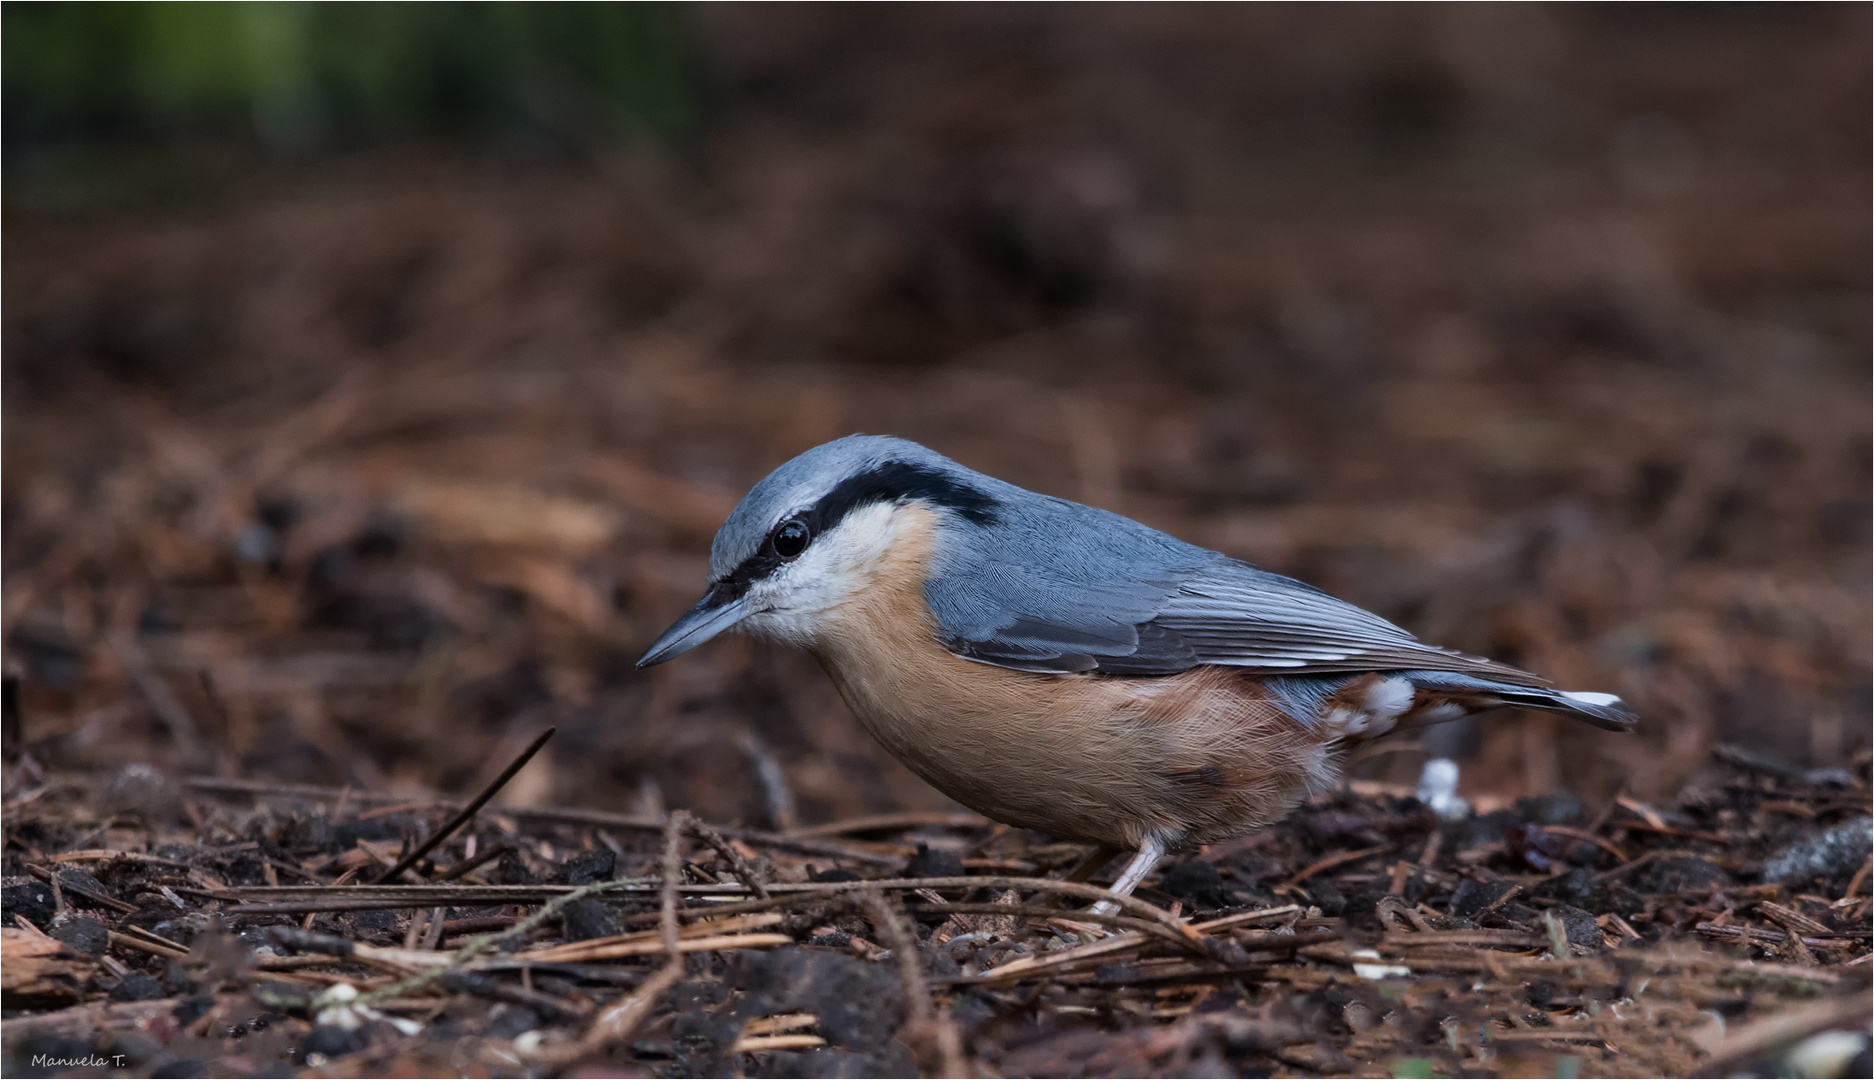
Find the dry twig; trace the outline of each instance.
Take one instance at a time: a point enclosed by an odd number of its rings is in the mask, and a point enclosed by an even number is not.
[[[375,884],[394,882],[404,871],[414,866],[466,823],[520,771],[557,731],[556,727],[548,727],[488,785],[453,817],[376,879]]]
[[[861,894],[857,902],[891,950],[899,972],[907,1011],[907,1041],[926,1057],[934,1048],[941,1076],[955,1078],[968,1077],[959,1034],[953,1022],[934,1008],[922,969],[923,961],[916,939],[905,926],[901,912],[894,909],[893,898],[878,894]]]

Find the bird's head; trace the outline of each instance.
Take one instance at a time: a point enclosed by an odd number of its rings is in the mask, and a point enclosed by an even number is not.
[[[658,639],[638,662],[639,668],[670,660],[734,626],[796,644],[811,645],[818,639],[828,615],[874,584],[881,567],[915,522],[930,522],[935,529],[982,527],[995,523],[1003,485],[916,444],[896,438],[855,435],[818,446],[787,462],[757,484],[733,510],[712,543],[708,590],[702,600]]]

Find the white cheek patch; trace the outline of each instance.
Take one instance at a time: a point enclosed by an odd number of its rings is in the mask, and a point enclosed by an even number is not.
[[[914,515],[894,503],[877,503],[855,509],[830,531],[815,539],[801,558],[783,570],[783,574],[802,601],[802,606],[811,606],[815,598],[829,604],[841,602],[869,581],[877,564],[895,547],[914,519]]]
[[[750,594],[761,613],[744,620],[748,630],[800,644],[810,642],[820,630],[823,617],[873,584],[877,565],[916,523],[918,515],[894,503],[876,503],[854,509],[832,529],[814,539],[802,555],[751,587]]]

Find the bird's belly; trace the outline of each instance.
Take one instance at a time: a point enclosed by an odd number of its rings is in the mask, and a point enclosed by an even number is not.
[[[990,818],[1064,839],[1124,847],[1137,846],[1148,833],[1201,844],[1243,834],[1281,816],[1309,794],[1332,785],[1336,765],[1330,746],[1263,700],[1254,683],[1234,673],[1209,669],[1172,677],[1131,679],[1019,672],[970,662],[939,650],[914,661],[848,654],[821,656],[826,668],[860,721],[893,755],[945,794]]]
[[[1333,744],[1270,704],[1262,684],[1235,671],[1206,667],[1164,678],[1125,678],[1021,672],[962,659],[941,646],[921,585],[928,575],[929,522],[907,531],[850,600],[822,613],[811,648],[861,722],[893,755],[949,797],[995,820],[1076,841],[1130,847],[1155,834],[1163,840],[1202,844],[1240,835],[1280,817],[1311,792],[1331,787],[1338,769]]]

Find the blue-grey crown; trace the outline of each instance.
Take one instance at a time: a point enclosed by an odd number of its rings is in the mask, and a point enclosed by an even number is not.
[[[965,519],[984,525],[996,519],[997,489],[1008,485],[967,468],[917,443],[895,437],[854,435],[820,445],[784,463],[757,484],[732,511],[713,541],[709,570],[711,582],[722,582],[759,559],[773,531],[782,523],[797,518],[807,522],[816,534],[833,527],[851,510],[878,502],[919,499],[954,510]]]

